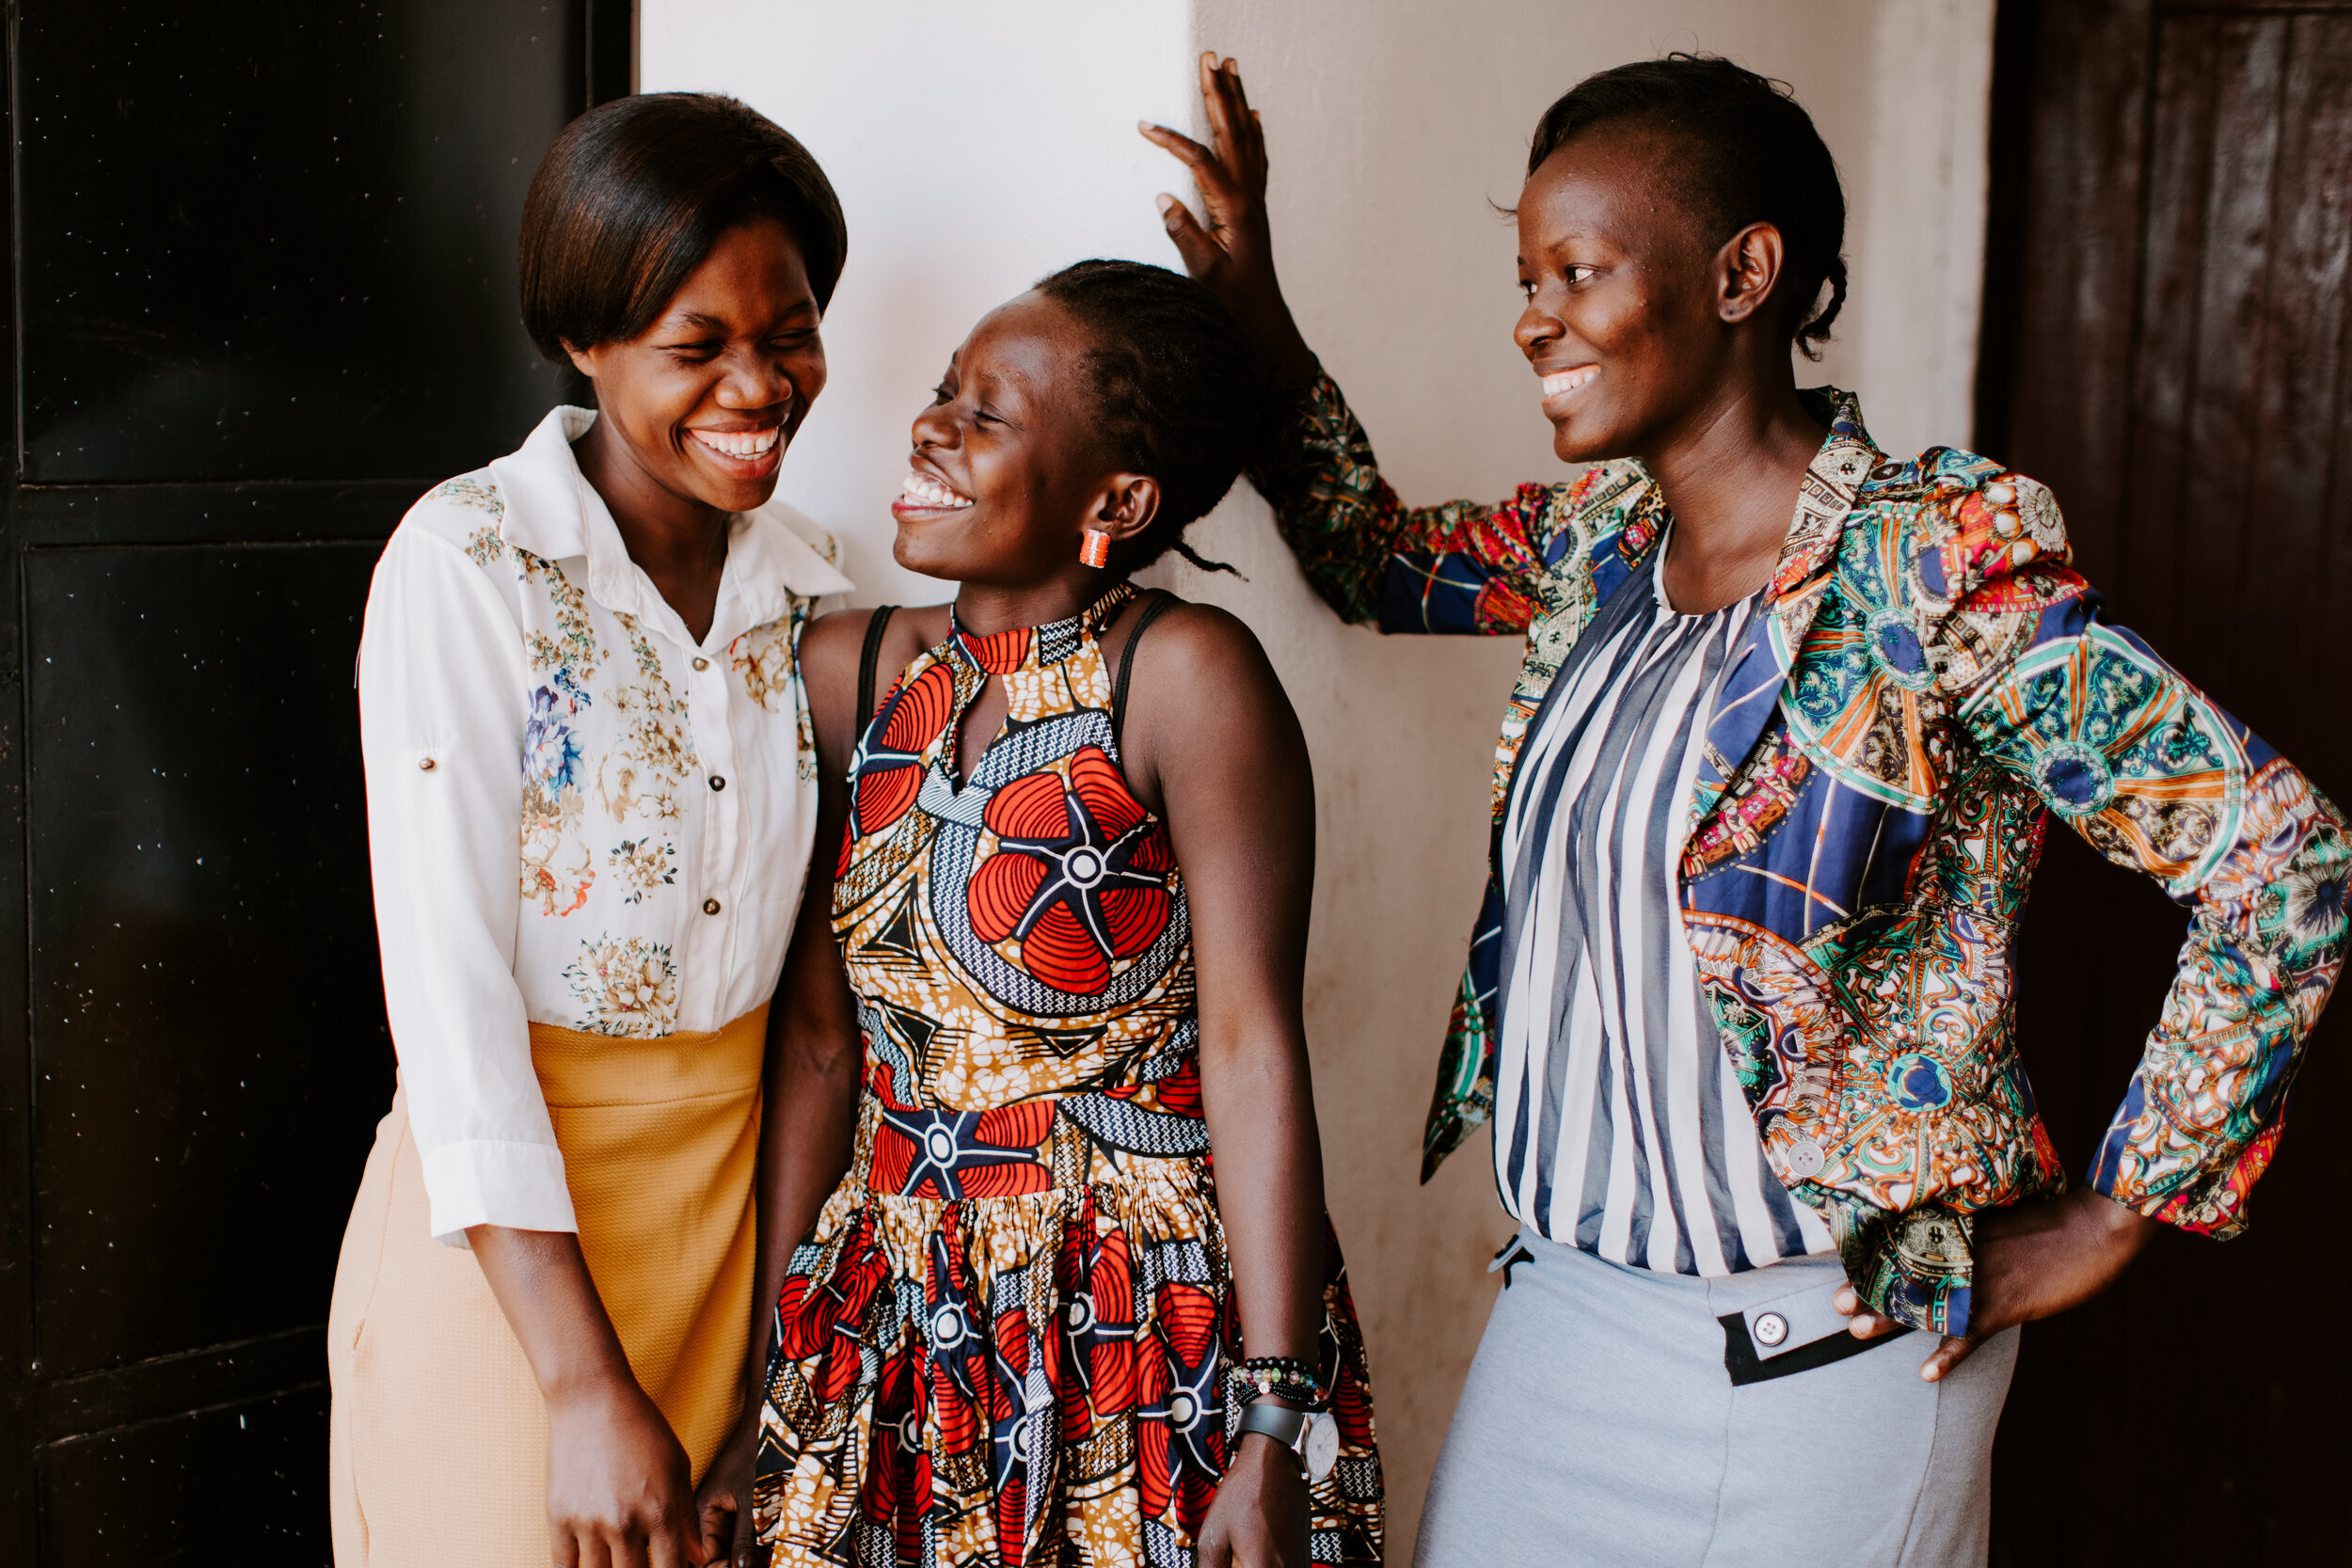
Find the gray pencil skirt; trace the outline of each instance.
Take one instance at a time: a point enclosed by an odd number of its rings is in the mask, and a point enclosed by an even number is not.
[[[1619,1568],[1980,1568],[1987,1557],[1990,1448],[2016,1360],[2018,1331],[1996,1335],[1940,1384],[1917,1376],[1935,1341],[1922,1333],[1896,1336],[1838,1360],[1821,1358],[1845,1348],[1827,1301],[1844,1278],[1836,1259],[1803,1259],[1717,1280],[1629,1269],[1524,1233],[1502,1257],[1511,1261],[1427,1493],[1415,1568],[1485,1568],[1497,1564],[1590,1564]],[[1726,1367],[1727,1334],[1741,1380]]]

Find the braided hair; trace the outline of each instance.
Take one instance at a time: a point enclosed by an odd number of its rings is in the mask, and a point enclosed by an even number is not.
[[[1787,258],[1779,305],[1782,328],[1808,357],[1817,358],[1847,297],[1848,274],[1841,253],[1847,208],[1836,164],[1811,120],[1787,86],[1716,56],[1677,53],[1661,59],[1629,63],[1588,76],[1551,105],[1540,119],[1530,147],[1529,176],[1575,135],[1606,123],[1631,121],[1663,132],[1678,144],[1666,178],[1671,191],[1718,246],[1749,223],[1770,223],[1782,233]],[[1815,309],[1825,280],[1830,292],[1826,304]]]
[[[1131,261],[1089,259],[1042,278],[1036,291],[1069,312],[1091,341],[1085,361],[1092,381],[1098,437],[1113,465],[1157,480],[1161,502],[1150,526],[1125,547],[1127,571],[1147,565],[1172,549],[1202,569],[1232,572],[1232,566],[1204,560],[1182,541],[1184,529],[1224,499],[1260,436],[1264,412],[1261,375],[1250,345],[1233,318],[1207,288],[1180,273]]]

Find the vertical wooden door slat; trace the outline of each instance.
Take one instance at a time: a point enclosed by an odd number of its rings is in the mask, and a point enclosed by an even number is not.
[[[2340,298],[2334,337],[2339,376],[2328,409],[2327,483],[2320,496],[2320,529],[2303,659],[2293,669],[2300,690],[2335,693],[2328,715],[2334,722],[2312,726],[2318,748],[2328,758],[2313,773],[2323,787],[2352,793],[2352,710],[2346,698],[2347,663],[2352,661],[2352,312]],[[2333,209],[2341,225],[2352,219],[2352,151],[2340,148],[2321,187],[2320,199]]]
[[[2131,5],[2120,0],[2008,0],[2035,17],[2008,70],[2031,118],[2014,176],[1993,190],[1995,244],[2010,244],[2020,309],[1987,320],[1988,364],[2010,367],[2010,383],[1982,388],[1991,453],[2052,484],[2070,523],[2080,565],[2114,613],[2343,801],[2352,790],[2352,685],[2344,669],[2352,619],[2352,5]],[[1993,1561],[2001,1568],[2090,1568],[2146,1560],[2336,1564],[2346,1557],[2340,1479],[2351,1458],[2352,1348],[2318,1325],[2352,1284],[2352,1262],[2339,1243],[2341,1193],[2351,1185],[2352,1001],[2339,1001],[2311,1040],[2280,1152],[2249,1204],[2250,1230],[2226,1246],[2180,1234],[2160,1237],[2113,1291],[2079,1310],[2029,1326],[1996,1452]],[[2020,1046],[2058,1149],[2078,1172],[2104,1128],[2166,992],[2185,916],[2151,886],[2113,870],[2054,825],[2047,861],[2026,909],[2017,954]]]
[[[2332,441],[2344,391],[2347,265],[2352,260],[2352,17],[2306,15],[2291,18],[2273,221],[2276,237],[2267,303],[2262,325],[2265,371],[2260,398],[2260,460],[2248,479],[2246,542],[2249,564],[2238,582],[2233,613],[2240,626],[2273,620],[2281,641],[2259,663],[2239,666],[2249,690],[2239,716],[2265,736],[2283,734],[2305,681],[2323,673],[2313,654],[2343,656],[2343,627],[2325,619],[2330,494],[2351,472],[2335,464]],[[2297,762],[2321,778],[2344,779],[2352,752],[2340,730],[2314,735]]]
[[[2217,105],[2215,56],[2222,45],[2221,25],[2212,18],[2193,17],[2163,22],[2158,27],[2152,96],[2146,212],[2127,454],[2120,486],[2103,475],[2104,487],[2120,488],[2123,507],[2116,547],[2108,562],[2087,557],[2083,562],[2141,633],[2161,648],[2174,640],[2182,570],[2181,539],[2189,525],[2185,511],[2193,463],[2192,411],[2199,394],[2199,315],[2207,299],[2203,285],[2207,220],[2213,205],[2211,146]]]
[[[2061,227],[2074,241],[2062,250],[2032,252],[2020,269],[2017,336],[2022,353],[2038,343],[2065,341],[2085,373],[2065,383],[2023,375],[2010,388],[1994,389],[2010,429],[2041,433],[2044,466],[2032,471],[2065,499],[2069,530],[2079,555],[2105,564],[2113,561],[2120,499],[2113,482],[2124,461],[2146,113],[2147,58],[2152,34],[2146,0],[2104,0],[2098,4],[2046,7],[2034,32],[2038,67],[2034,90],[2010,111],[2027,113],[2038,150],[2028,161],[2022,190],[1994,193],[1989,229],[1996,245],[2013,245],[2012,235]]]
[[[2130,529],[2122,477],[2128,467],[2134,394],[2134,333],[2139,313],[2141,212],[2151,176],[2149,98],[2155,29],[2147,0],[2052,0],[2024,30],[2027,58],[2004,63],[2027,125],[2020,192],[1993,192],[1994,243],[2014,247],[2021,309],[2011,323],[1988,318],[1987,333],[2010,337],[2014,380],[1987,390],[2004,432],[1993,451],[2052,486],[2062,505],[2077,558],[2095,581],[2112,582]],[[2127,1387],[2141,1349],[2132,1315],[2066,1316],[2028,1329],[1994,1461],[1994,1561],[2100,1568],[2116,1560],[2113,1522],[2074,1499],[2131,1496],[2142,1468],[2112,1440],[2114,1392]],[[2020,1044],[2040,1103],[2070,1169],[2081,1170],[2130,1064],[2124,1042],[2140,1021],[2126,984],[2104,972],[2058,974],[2039,956],[2034,939],[2042,930],[2091,931],[2113,920],[2116,875],[2069,834],[2058,831],[2028,908],[2018,969]]]
[[[2191,676],[2216,690],[2234,690],[2257,676],[2262,664],[2243,639],[2197,637],[2192,629],[2211,626],[2215,613],[2233,614],[2251,526],[2249,482],[2265,464],[2258,435],[2265,372],[2263,353],[2289,18],[2233,17],[2218,24],[2213,57],[2202,63],[2211,82],[2212,119],[2203,154],[2210,162],[2194,343],[2194,385],[2185,418],[2189,436],[2180,514],[2179,569],[2162,644]]]

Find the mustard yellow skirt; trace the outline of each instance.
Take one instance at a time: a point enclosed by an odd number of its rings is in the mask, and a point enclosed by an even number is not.
[[[546,1505],[547,1413],[527,1362],[471,1252],[436,1243],[404,1095],[397,1091],[371,1154],[341,1253],[329,1315],[330,1507],[336,1568],[507,1568],[552,1561]],[[564,1160],[587,1265],[638,1380],[671,1422],[699,1478],[739,1414],[753,1307],[755,1238],[754,1194],[766,1008],[714,1032],[630,1040],[532,1024],[532,1053]]]

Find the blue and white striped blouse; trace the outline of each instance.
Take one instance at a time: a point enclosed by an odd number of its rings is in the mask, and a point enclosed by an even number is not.
[[[1835,1247],[1820,1217],[1788,1195],[1767,1167],[1748,1108],[1697,982],[1677,901],[1675,871],[1691,825],[1690,800],[1714,693],[1761,594],[1699,616],[1675,613],[1659,584],[1665,545],[1653,570],[1629,578],[1575,645],[1531,725],[1503,819],[1502,855],[1505,896],[1494,1143],[1498,1184],[1505,1210],[1538,1234],[1621,1264],[1697,1275],[1723,1275]]]

